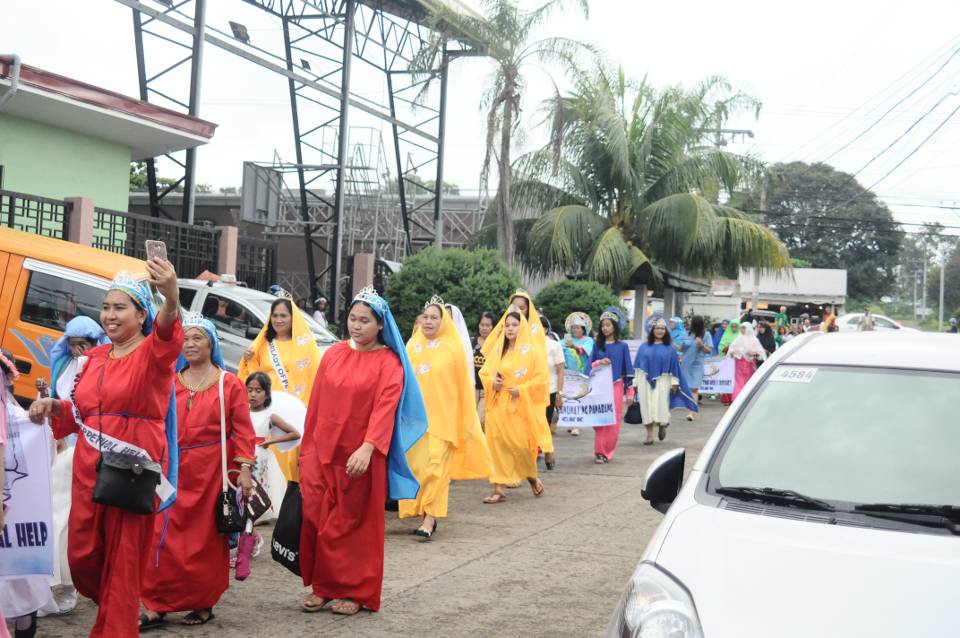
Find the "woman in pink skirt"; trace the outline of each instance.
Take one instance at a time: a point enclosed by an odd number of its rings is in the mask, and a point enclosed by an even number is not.
[[[757,368],[757,361],[765,359],[766,355],[765,351],[755,335],[753,325],[747,321],[740,325],[739,334],[728,349],[727,355],[735,359],[735,383],[732,401],[736,399]]]
[[[593,367],[611,365],[614,384],[614,423],[610,425],[595,427],[595,463],[602,464],[609,462],[613,457],[618,441],[623,410],[625,379],[627,386],[632,378],[633,371],[629,349],[626,343],[620,340],[620,334],[625,324],[625,320],[619,309],[610,307],[601,315],[600,328],[591,356]]]

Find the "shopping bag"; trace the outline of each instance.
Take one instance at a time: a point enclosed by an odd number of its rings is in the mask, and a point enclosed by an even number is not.
[[[302,498],[298,482],[289,481],[277,518],[273,533],[271,545],[271,555],[274,561],[278,562],[296,575],[301,575],[299,556],[300,538],[302,523]]]

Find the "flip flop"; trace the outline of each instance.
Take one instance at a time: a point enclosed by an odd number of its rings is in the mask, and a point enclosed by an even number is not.
[[[151,619],[146,613],[140,613],[139,618],[139,628],[141,631],[157,627],[165,624],[165,614],[161,614]]]
[[[346,599],[333,600],[334,604],[331,608],[331,610],[334,614],[345,615],[356,615],[361,609],[361,605],[353,601]],[[340,604],[339,609],[337,606],[338,602]]]
[[[181,625],[188,626],[198,626],[203,625],[215,618],[215,616],[211,609],[201,610],[209,612],[206,618],[201,617],[196,610],[192,611],[185,615],[181,621]]]
[[[545,488],[542,482],[538,478],[536,483],[531,486],[534,496],[538,498],[543,496],[545,492]]]
[[[302,611],[309,613],[313,613],[321,611],[325,609],[332,599],[327,599],[319,598],[323,602],[320,604],[311,604],[306,602],[306,599],[302,604]]]
[[[496,504],[504,502],[506,499],[506,494],[499,492],[497,492],[484,498],[482,502],[485,504]]]

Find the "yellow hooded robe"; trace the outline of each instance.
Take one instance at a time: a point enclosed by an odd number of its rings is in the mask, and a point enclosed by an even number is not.
[[[486,407],[486,435],[493,463],[493,472],[489,480],[495,484],[510,484],[537,477],[537,450],[540,444],[541,423],[546,423],[542,397],[549,389],[549,379],[547,367],[534,344],[538,337],[531,332],[530,326],[521,313],[519,332],[513,348],[504,350],[504,338],[502,329],[495,337],[493,332],[485,341],[486,360],[479,374],[484,387]],[[502,389],[498,392],[493,387],[498,374],[502,377]],[[510,307],[497,326],[502,328],[506,318],[514,309]],[[509,388],[517,388],[520,396],[512,398]]]
[[[518,290],[510,296],[510,306],[514,298],[521,297],[525,299],[528,305],[528,311],[526,319],[531,337],[531,344],[535,351],[536,365],[542,367],[543,371],[547,376],[548,382],[533,400],[542,406],[542,417],[537,424],[538,448],[545,453],[554,453],[554,447],[549,425],[546,419],[546,409],[550,402],[549,371],[547,356],[546,336],[541,323],[540,316],[530,295],[525,290]],[[503,326],[505,313],[485,341],[482,350],[485,357],[495,344],[503,341]]]
[[[291,300],[291,339],[287,341],[274,339],[272,343],[280,361],[275,365],[270,349],[271,343],[267,339],[267,330],[270,324],[270,317],[249,347],[254,353],[252,358],[248,361],[241,359],[238,370],[238,377],[245,382],[249,375],[258,371],[267,374],[271,381],[272,390],[285,392],[296,397],[307,407],[321,356],[316,339],[299,308]],[[280,467],[287,480],[299,481],[298,459],[299,446],[283,453],[273,445],[270,449],[277,458]]]
[[[446,517],[450,480],[481,479],[489,477],[491,472],[490,455],[477,413],[474,392],[472,360],[468,360],[449,309],[443,308],[439,330],[433,339],[428,339],[418,327],[407,344],[406,348],[423,397],[428,419],[428,433],[407,452],[407,460],[421,486],[416,500],[400,500],[399,518],[428,515],[438,518]]]

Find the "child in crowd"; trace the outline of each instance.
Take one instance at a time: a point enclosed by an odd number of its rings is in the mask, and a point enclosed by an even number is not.
[[[254,479],[263,486],[271,500],[272,508],[257,522],[265,522],[276,517],[286,489],[286,480],[275,455],[268,449],[272,446],[298,440],[302,437],[296,428],[270,409],[273,402],[270,377],[262,372],[255,372],[246,379],[251,417],[257,439],[256,464]],[[273,428],[283,433],[278,435],[273,434]]]

